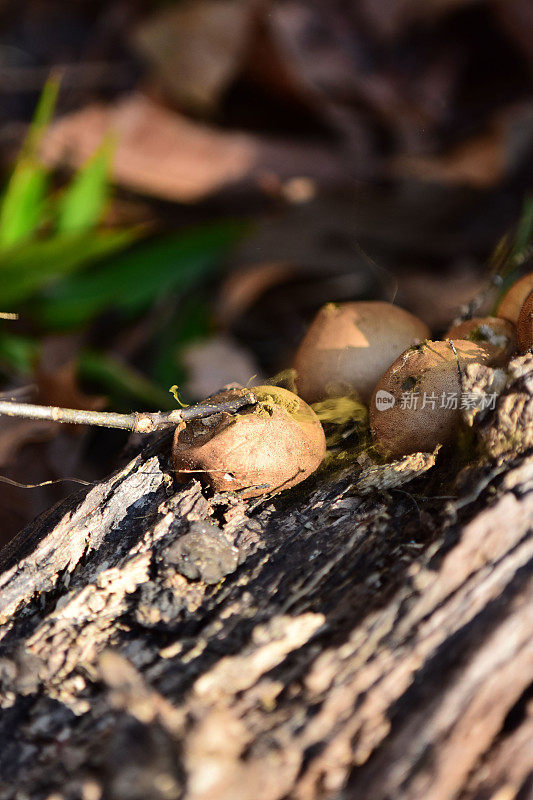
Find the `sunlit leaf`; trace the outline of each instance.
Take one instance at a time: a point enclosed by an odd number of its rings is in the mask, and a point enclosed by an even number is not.
[[[19,158],[22,159],[30,157],[36,157],[41,140],[55,112],[60,85],[60,77],[52,74],[45,84],[42,91],[27,135],[21,150]]]
[[[46,169],[35,160],[21,160],[14,169],[0,207],[0,248],[4,249],[27,239],[37,230],[41,223],[48,184],[48,174]]]
[[[42,222],[48,186],[48,170],[38,159],[38,149],[42,136],[54,113],[59,89],[59,80],[55,77],[51,77],[44,86],[29,130],[20,152],[0,205],[0,248],[6,248],[25,240],[37,231]]]
[[[109,174],[113,150],[113,144],[110,140],[106,140],[97,151],[73,178],[58,202],[57,229],[58,233],[66,233],[86,231],[97,226],[101,218],[110,194]]]

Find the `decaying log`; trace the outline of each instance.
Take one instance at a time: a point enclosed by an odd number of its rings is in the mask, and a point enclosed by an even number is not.
[[[295,490],[248,502],[230,494],[210,496],[196,481],[177,489],[170,468],[168,436],[157,439],[108,481],[80,492],[36,521],[1,554],[0,595],[0,798],[74,799],[303,800],[387,800],[522,800],[531,791],[533,710],[530,688],[533,674],[533,359],[531,355],[514,361],[505,377],[483,367],[465,376],[470,388],[500,385],[496,409],[471,416],[480,450],[475,460],[444,452],[410,457],[390,466],[374,466],[365,460],[336,472],[326,467]]]

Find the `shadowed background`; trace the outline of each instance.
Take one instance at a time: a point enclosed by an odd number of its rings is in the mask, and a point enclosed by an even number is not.
[[[218,0],[70,2],[4,1],[0,5],[0,149],[4,191],[0,221],[0,310],[19,313],[19,321],[0,321],[1,392],[25,389],[34,401],[83,408],[170,408],[175,404],[168,387],[178,383],[183,400],[201,398],[230,381],[248,382],[286,368],[309,319],[324,300],[393,299],[426,321],[437,334],[489,280],[488,260],[501,236],[518,221],[532,178],[533,126],[533,8],[528,0],[328,0]],[[21,483],[61,482],[31,490],[0,484],[1,534],[5,539],[73,488],[63,477],[94,480],[120,465],[127,438],[120,433],[60,428],[43,422],[0,420],[0,472]]]

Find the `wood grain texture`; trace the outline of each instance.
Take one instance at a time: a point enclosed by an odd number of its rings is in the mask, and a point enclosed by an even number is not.
[[[452,453],[410,457],[387,468],[360,463],[339,472],[324,469],[300,486],[273,497],[248,501],[226,494],[209,496],[196,481],[177,489],[171,474],[168,437],[160,437],[106,482],[80,492],[39,519],[2,553],[0,581],[0,798],[112,800],[183,798],[190,800],[367,800],[523,800],[531,789],[532,751],[533,600],[532,581],[533,539],[533,356],[513,361],[495,411],[473,421],[481,444],[478,458],[460,469]],[[474,376],[489,386],[491,375]]]

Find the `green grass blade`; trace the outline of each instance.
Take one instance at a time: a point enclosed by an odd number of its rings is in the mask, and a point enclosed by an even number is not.
[[[116,309],[128,315],[139,313],[159,298],[174,292],[181,292],[214,270],[219,264],[222,253],[241,236],[245,228],[241,223],[225,223],[208,226],[145,243],[115,258],[104,266],[62,281],[47,298],[43,298],[39,311],[39,319],[46,325],[69,327],[80,324],[109,309]]]
[[[43,214],[48,186],[48,169],[38,160],[38,149],[43,135],[55,111],[60,82],[58,78],[52,76],[46,83],[41,94],[33,119],[14,168],[0,206],[0,248],[9,247],[29,238],[37,231],[43,219]]]
[[[140,235],[138,229],[105,232],[98,234],[94,232],[59,236],[44,240],[31,242],[0,254],[0,299],[3,307],[8,309],[29,298],[44,287],[60,278],[78,270],[90,263],[123,249]]]
[[[512,256],[515,261],[519,261],[532,241],[533,231],[533,197],[526,197],[524,203],[522,213],[517,228],[512,250]]]
[[[105,140],[96,152],[74,177],[58,202],[57,229],[58,233],[66,233],[86,231],[97,227],[104,211],[110,194],[109,176],[114,144],[109,140]]]
[[[15,168],[11,177],[0,208],[0,249],[8,248],[31,237],[38,229],[42,221],[48,185],[48,172],[42,165],[32,159],[20,161]]]
[[[57,75],[51,75],[45,84],[41,93],[29,130],[22,148],[20,158],[35,157],[37,153],[42,137],[51,121],[56,109],[58,95],[60,87],[60,77]]]
[[[524,261],[530,256],[533,239],[533,197],[527,196],[524,201],[522,212],[518,221],[513,238],[508,234],[501,239],[491,257],[489,261],[489,266],[491,274],[500,278],[500,286],[497,297],[490,313],[496,314],[499,303],[510,287],[518,279]]]

